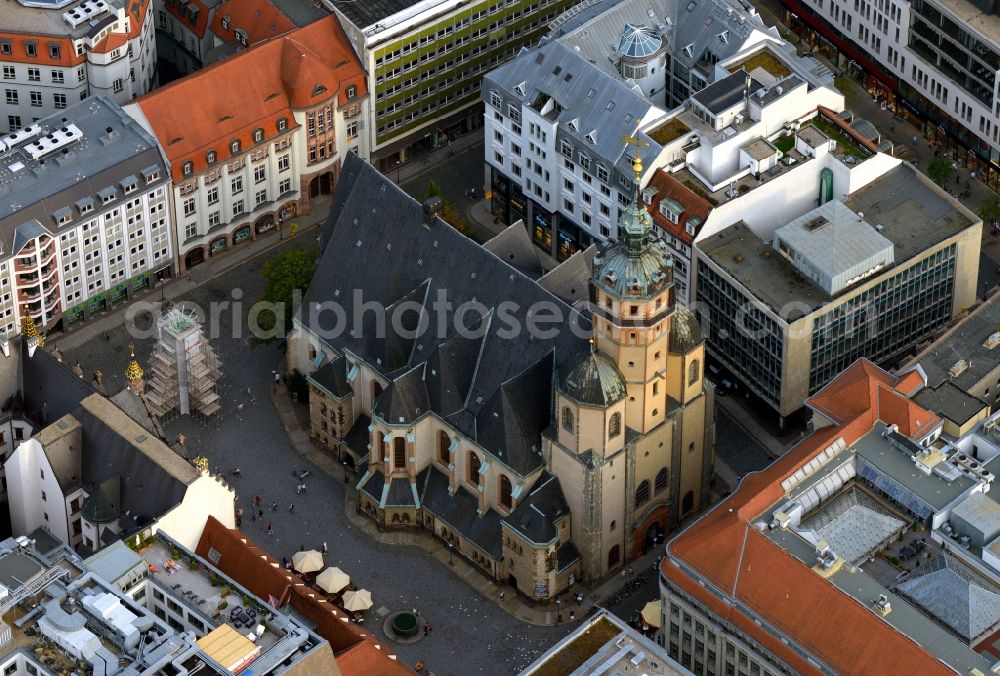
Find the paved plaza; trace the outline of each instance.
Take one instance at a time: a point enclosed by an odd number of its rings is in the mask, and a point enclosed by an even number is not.
[[[343,568],[357,585],[371,590],[375,603],[367,629],[381,634],[376,608],[392,610],[416,608],[435,626],[432,635],[414,646],[394,646],[402,659],[411,665],[420,659],[438,674],[511,673],[528,664],[571,627],[541,627],[526,625],[477,592],[453,572],[419,548],[383,545],[350,523],[344,513],[345,483],[322,475],[313,467],[306,494],[296,495],[293,471],[305,469],[308,464],[295,452],[271,402],[267,388],[271,386],[272,372],[282,356],[279,346],[250,348],[247,338],[225,334],[213,340],[222,362],[222,413],[206,425],[183,417],[165,425],[168,438],[184,433],[190,454],[203,454],[228,477],[232,467],[240,466],[243,477],[234,481],[242,506],[259,494],[266,508],[263,523],[244,518],[243,531],[277,557],[290,556],[301,547],[318,547],[325,541],[329,548],[328,562]],[[145,365],[154,346],[151,339],[134,340],[122,325],[64,353],[64,360],[71,365],[79,361],[89,379],[94,369],[103,371],[105,389],[110,395],[123,387],[129,342],[135,340],[137,357]],[[261,291],[260,265],[267,257],[261,257],[215,278],[182,297],[205,307],[210,303],[232,300],[232,289],[242,289],[244,299],[255,299]],[[223,311],[221,326],[232,326],[232,313]],[[269,520],[275,533],[268,537],[264,531]],[[280,504],[277,513],[268,510],[274,500]],[[239,324],[245,327],[246,302]],[[304,243],[299,239],[278,250]]]

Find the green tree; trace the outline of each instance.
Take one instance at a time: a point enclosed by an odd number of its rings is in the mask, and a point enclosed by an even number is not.
[[[424,198],[425,201],[433,197],[443,198],[443,192],[439,185],[432,179],[430,179],[425,189]]]
[[[249,320],[253,344],[268,344],[284,337],[291,329],[294,312],[293,302],[297,291],[304,295],[315,272],[318,253],[317,247],[291,249],[265,262],[262,268],[262,276],[265,282],[265,288],[259,301],[250,311]]]
[[[979,214],[986,226],[990,226],[1000,220],[1000,195],[991,191],[982,204],[980,210]]]
[[[441,214],[442,219],[468,238],[478,241],[474,231],[466,220],[462,215],[457,206],[451,202],[447,201],[442,203]]]
[[[932,180],[940,186],[944,186],[952,175],[953,168],[951,159],[945,155],[937,154],[929,165],[927,173]]]

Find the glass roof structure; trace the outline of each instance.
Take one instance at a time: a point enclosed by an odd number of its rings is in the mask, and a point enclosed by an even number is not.
[[[619,44],[618,51],[623,57],[640,58],[651,56],[662,48],[662,38],[653,30],[643,25],[637,25],[629,23],[625,27]]]

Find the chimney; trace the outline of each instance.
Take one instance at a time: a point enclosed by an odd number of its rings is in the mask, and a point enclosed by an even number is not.
[[[422,205],[423,211],[423,225],[430,227],[434,222],[434,220],[440,216],[442,207],[442,199],[436,195],[427,199]]]

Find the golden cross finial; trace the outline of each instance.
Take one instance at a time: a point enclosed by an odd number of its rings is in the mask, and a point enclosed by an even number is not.
[[[134,356],[134,342],[130,342],[129,345],[130,353],[133,358]]]

